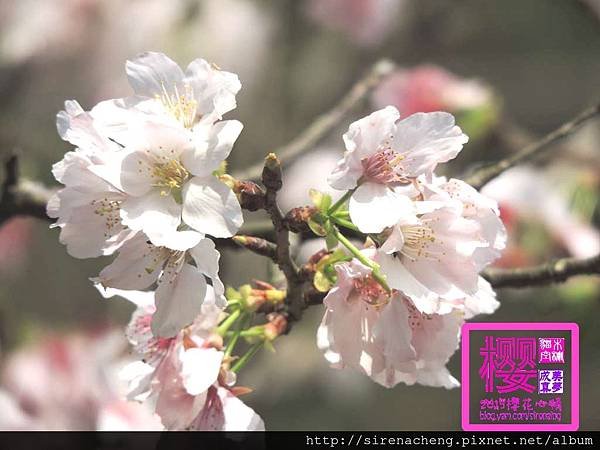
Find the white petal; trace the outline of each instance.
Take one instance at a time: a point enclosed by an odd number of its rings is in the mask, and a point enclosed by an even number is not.
[[[155,371],[154,367],[141,361],[135,361],[122,368],[118,375],[120,379],[128,382],[128,391],[127,398],[130,400],[142,401],[147,399],[151,392],[151,385],[152,377]]]
[[[243,126],[241,122],[233,120],[219,122],[209,128],[206,137],[203,128],[201,128],[202,132],[196,132],[201,136],[195,136],[195,141],[198,142],[197,146],[183,153],[181,158],[184,166],[195,176],[204,177],[211,175],[229,155],[236,140],[241,132]]]
[[[182,347],[180,354],[180,359],[182,364],[181,375],[183,384],[188,394],[195,396],[207,391],[210,386],[217,382],[217,380],[223,359],[223,353],[213,348],[191,348],[185,351]]]
[[[194,259],[197,267],[201,272],[212,280],[212,284],[214,289],[215,298],[217,306],[226,306],[226,304],[223,296],[224,292],[224,286],[218,275],[220,254],[216,248],[214,243],[211,239],[205,238],[198,243],[195,247],[190,250],[190,253]]]
[[[207,286],[204,276],[198,269],[188,264],[184,264],[180,272],[172,279],[163,277],[156,292],[156,311],[152,320],[152,330],[155,335],[161,337],[172,337],[193,321],[200,312]]]
[[[123,224],[133,230],[140,231],[144,231],[153,244],[157,246],[161,246],[160,240],[167,234],[174,233],[181,222],[181,205],[177,204],[172,196],[163,196],[159,191],[155,190],[143,196],[139,197],[130,197],[121,204],[121,218]]]
[[[152,240],[154,245],[167,248],[173,250],[182,251],[190,249],[197,245],[204,237],[202,234],[192,230],[175,231],[161,230],[152,230]]]
[[[100,283],[106,287],[110,287],[128,290],[144,290],[156,281],[161,270],[164,260],[164,256],[160,254],[160,250],[146,243],[146,238],[143,234],[139,234],[124,245],[113,262],[102,270],[97,279],[91,280]]]
[[[229,237],[236,233],[243,222],[243,218],[241,208],[236,196],[230,188],[213,176],[204,178],[195,177],[185,185],[183,192],[183,221],[192,228],[202,233],[221,238]]]
[[[222,115],[232,110],[236,107],[236,102],[235,97],[241,88],[241,84],[236,74],[220,70],[203,59],[196,59],[189,64],[186,70],[184,83],[192,88],[194,96],[198,103],[198,113],[202,115],[201,121],[214,122],[222,117]]]
[[[500,304],[496,298],[496,294],[489,282],[486,281],[483,277],[479,277],[478,286],[478,291],[472,296],[466,298],[464,303],[465,319],[470,319],[479,314],[492,314],[499,308]]]
[[[405,156],[401,163],[407,176],[414,177],[433,171],[438,163],[446,162],[454,158],[461,150],[468,138],[455,123],[454,118],[451,114],[443,112],[434,112],[430,113],[416,113],[398,123],[392,146],[393,149]]]
[[[415,211],[413,202],[405,196],[396,193],[391,189],[386,186],[379,184],[368,182],[359,186],[350,198],[349,207],[350,216],[354,224],[364,233],[376,233],[380,232],[385,228],[396,224],[404,217],[409,217],[414,216]]]
[[[105,288],[99,284],[95,284],[94,286],[101,294],[105,298],[110,298],[114,296],[119,296],[131,302],[139,308],[145,308],[154,305],[155,301],[153,291],[124,290],[112,288]]]
[[[126,70],[129,81],[136,94],[151,97],[162,94],[165,88],[168,93],[172,93],[175,87],[180,85],[184,77],[183,72],[177,64],[165,55],[161,53],[151,52],[146,52],[139,55],[134,60],[128,60],[126,64]]]

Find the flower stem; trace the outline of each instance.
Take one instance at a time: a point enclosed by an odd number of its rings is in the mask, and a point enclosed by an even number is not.
[[[241,314],[241,309],[237,309],[231,313],[217,328],[217,332],[220,336],[224,336],[225,334],[233,324],[237,321]]]
[[[357,232],[361,232],[360,231],[357,226],[352,223],[351,221],[341,218],[339,218],[335,216],[331,216],[330,218],[332,222],[333,222],[339,225]]]
[[[260,341],[262,342],[255,343],[234,365],[231,369],[234,373],[238,373],[248,362],[262,347],[264,345],[264,341]]]
[[[387,283],[385,276],[380,271],[380,266],[375,262],[368,258],[356,247],[336,228],[334,227],[335,236],[353,255],[357,259],[362,263],[368,267],[372,269],[372,275],[375,280],[390,294],[391,290]]]
[[[347,192],[331,206],[327,212],[327,214],[331,216],[331,215],[339,209],[351,196],[354,193],[355,189],[352,189],[348,191]]]
[[[236,330],[231,337],[225,349],[224,353],[225,357],[231,356],[232,353],[240,337],[243,332],[243,329],[246,325],[248,317],[246,312],[240,315],[240,321]]]

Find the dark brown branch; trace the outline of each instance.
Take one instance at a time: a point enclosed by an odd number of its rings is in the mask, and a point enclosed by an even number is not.
[[[261,256],[267,257],[277,263],[277,246],[273,243],[262,238],[252,236],[242,235],[237,235],[232,237],[232,240],[241,247],[246,249]]]
[[[496,288],[511,287],[518,288],[543,285],[563,282],[574,276],[581,275],[600,275],[600,254],[587,259],[567,258],[560,259],[536,266],[530,267],[510,269],[490,268],[483,272],[483,276]]]
[[[12,217],[22,215],[36,217],[45,220],[50,220],[46,214],[46,205],[53,192],[39,184],[28,180],[19,180],[18,158],[16,154],[12,154],[4,161],[4,179],[0,188],[0,226]]]
[[[465,180],[478,190],[491,180],[510,168],[522,163],[529,161],[543,151],[547,149],[550,144],[570,134],[580,127],[584,122],[594,117],[600,113],[600,102],[594,106],[587,109],[582,112],[570,121],[562,125],[545,136],[538,140],[526,146],[516,154],[499,161],[489,166],[480,169]]]
[[[309,126],[290,142],[274,151],[279,157],[281,162],[288,164],[306,152],[312,149],[319,143],[337,126],[341,123],[352,109],[372,92],[386,76],[393,72],[395,64],[388,60],[379,60],[369,71],[364,78],[358,81],[344,97],[330,110],[317,117]],[[258,163],[244,170],[234,172],[233,177],[240,180],[256,180],[261,176],[262,164]]]
[[[291,320],[299,320],[305,307],[302,295],[302,290],[303,280],[299,274],[299,270],[291,256],[290,250],[289,231],[286,225],[284,217],[277,203],[277,193],[281,188],[282,184],[281,163],[275,154],[271,153],[266,157],[262,175],[262,181],[266,189],[265,202],[265,209],[272,221],[275,231],[275,243],[276,247],[275,260],[278,266],[282,270],[287,282],[287,295],[286,302]]]

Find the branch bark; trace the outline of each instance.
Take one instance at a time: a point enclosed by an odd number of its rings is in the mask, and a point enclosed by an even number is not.
[[[340,124],[351,110],[377,87],[385,77],[393,72],[397,66],[391,61],[383,59],[373,65],[365,77],[358,81],[344,97],[330,110],[317,117],[309,126],[290,142],[274,151],[282,163],[288,164],[306,152],[312,149],[328,135],[334,128]],[[262,163],[257,163],[244,170],[233,172],[232,177],[241,180],[256,180],[260,178],[263,167]]]
[[[304,281],[300,275],[299,270],[291,256],[290,250],[289,231],[286,225],[284,217],[277,203],[277,192],[281,189],[282,183],[281,163],[275,154],[271,153],[266,157],[262,175],[262,181],[266,189],[265,200],[265,209],[269,216],[275,229],[275,255],[274,259],[278,266],[282,270],[287,282],[287,293],[286,302],[291,320],[299,320],[305,307],[302,291]]]
[[[465,181],[477,189],[480,189],[491,180],[510,168],[530,160],[542,152],[548,149],[550,144],[570,134],[580,127],[583,123],[599,114],[600,114],[600,102],[594,106],[588,108],[571,120],[567,122],[540,139],[526,146],[516,154],[501,160],[489,166],[483,167],[467,178]]]
[[[518,288],[543,285],[563,282],[574,276],[583,275],[600,275],[600,255],[595,256],[587,259],[567,258],[563,258],[543,264],[531,267],[510,269],[490,268],[485,271],[482,275],[496,288],[502,288],[507,287]]]
[[[12,217],[22,215],[35,217],[48,221],[52,220],[46,215],[46,204],[54,192],[38,183],[28,180],[19,180],[18,155],[12,154],[4,161],[4,170],[5,174],[4,179],[0,188],[0,226]]]

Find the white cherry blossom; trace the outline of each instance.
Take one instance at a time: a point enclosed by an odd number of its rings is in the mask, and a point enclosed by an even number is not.
[[[114,261],[100,272],[99,276],[92,280],[104,288],[137,291],[149,289],[157,282],[156,295],[156,311],[152,320],[152,332],[159,337],[170,337],[175,335],[186,326],[201,312],[203,302],[208,293],[220,307],[225,307],[224,287],[218,276],[218,265],[220,256],[212,241],[193,231],[181,231],[175,238],[171,237],[166,241],[167,247],[153,246],[141,232],[123,246]],[[106,296],[112,296],[112,289],[100,290]],[[213,286],[208,286],[206,278],[211,280]]]
[[[94,173],[93,167],[103,164],[122,149],[98,130],[89,114],[84,112],[77,102],[69,101],[65,103],[65,110],[57,114],[57,126],[60,136],[65,140],[79,147],[65,154],[64,158],[53,166],[53,174],[57,180],[66,186],[52,197],[47,206],[47,215],[58,220],[52,227],[61,227],[60,242],[66,245],[68,253],[77,258],[87,258],[111,254],[136,233],[123,225],[120,218],[121,206],[127,196],[114,185]]]

